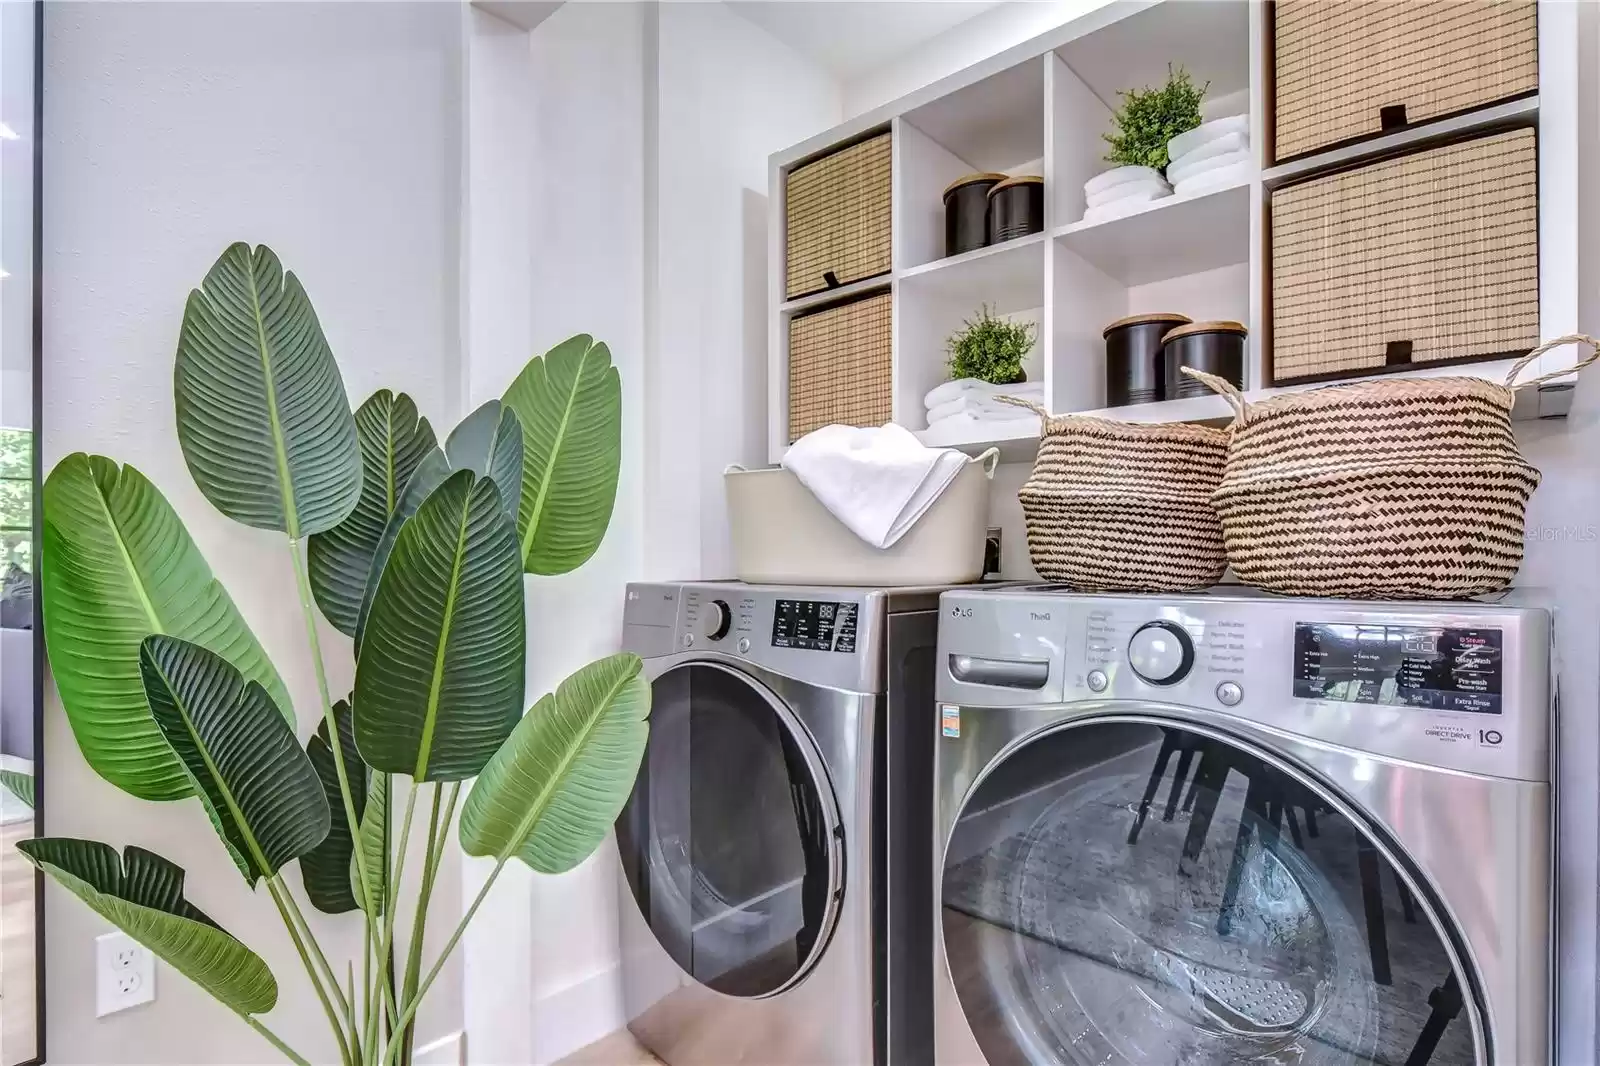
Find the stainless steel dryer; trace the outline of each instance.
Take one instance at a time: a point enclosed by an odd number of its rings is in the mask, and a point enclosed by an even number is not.
[[[999,1066],[1219,1066],[1248,1063],[1312,1066],[1545,1066],[1553,1061],[1550,617],[1543,610],[1471,603],[1388,604],[1273,598],[1225,588],[1185,597],[1081,596],[1040,588],[945,594],[941,603],[938,694],[942,725],[937,757],[936,1063]]]
[[[634,1036],[671,1066],[856,1066],[928,1063],[932,1054],[932,761],[936,724],[933,702],[938,589],[785,588],[704,583],[629,585],[623,647],[644,657],[653,692],[650,736],[639,780],[615,827],[623,872],[620,927],[625,1005]]]

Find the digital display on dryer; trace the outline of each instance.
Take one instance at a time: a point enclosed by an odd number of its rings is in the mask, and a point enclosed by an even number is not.
[[[1413,707],[1449,711],[1494,714],[1502,712],[1502,635],[1500,629],[1432,627],[1370,624],[1297,623],[1295,633],[1294,694],[1297,698]]]
[[[857,604],[848,602],[787,600],[775,601],[774,619],[771,643],[773,647],[851,653],[855,652],[857,629]]]

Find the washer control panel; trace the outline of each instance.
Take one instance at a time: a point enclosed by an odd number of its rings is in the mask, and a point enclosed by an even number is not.
[[[1334,744],[1451,768],[1536,781],[1547,778],[1550,728],[1550,614],[1540,608],[1468,603],[1366,603],[1272,597],[1245,589],[1167,596],[1071,594],[1048,587],[945,592],[940,605],[938,700],[961,707],[1023,708],[1086,701],[1121,701],[1199,709],[1313,737]]]

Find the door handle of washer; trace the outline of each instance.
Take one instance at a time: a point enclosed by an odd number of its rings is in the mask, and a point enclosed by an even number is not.
[[[1003,659],[953,654],[949,655],[949,672],[955,680],[971,684],[1020,689],[1042,689],[1046,683],[1049,675],[1049,661],[1032,659]]]

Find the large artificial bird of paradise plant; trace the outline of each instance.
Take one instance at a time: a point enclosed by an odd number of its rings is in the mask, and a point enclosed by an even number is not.
[[[342,1066],[392,1066],[409,1061],[416,1012],[500,871],[514,860],[546,874],[568,871],[597,849],[634,784],[646,740],[650,693],[637,657],[619,654],[587,665],[526,708],[524,574],[566,574],[592,557],[610,523],[620,462],[621,383],[606,346],[580,335],[531,360],[502,398],[475,409],[441,443],[410,397],[381,389],[353,410],[308,294],[268,247],[230,246],[187,299],[174,367],[177,436],[190,474],[206,499],[231,520],[284,534],[318,688],[320,725],[304,743],[280,674],[160,490],[138,470],[101,455],[69,454],[44,484],[42,562],[44,630],[52,674],[81,753],[101,776],[141,801],[199,802],[250,889],[264,885],[325,1013]],[[260,1020],[278,1000],[278,982],[262,958],[188,899],[183,868],[143,848],[48,836],[18,846],[44,873],[237,1014],[293,1063],[310,1062]],[[464,853],[493,860],[493,870],[436,957],[424,960],[424,936],[437,875],[454,824]],[[360,959],[329,959],[306,920],[301,898],[321,912],[350,913],[365,931]],[[317,612],[348,639],[356,661],[351,693],[331,692]],[[396,914],[410,915],[410,936],[396,935]],[[419,857],[407,846],[424,816]],[[299,892],[285,874],[298,861]]]

